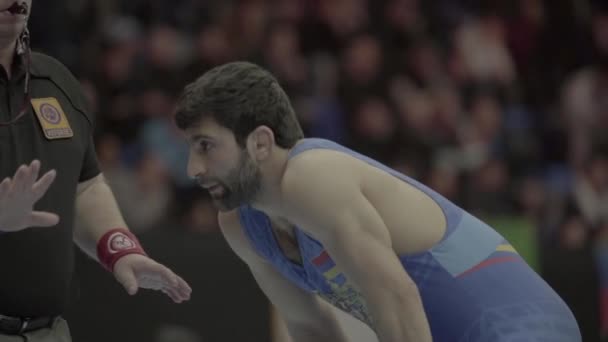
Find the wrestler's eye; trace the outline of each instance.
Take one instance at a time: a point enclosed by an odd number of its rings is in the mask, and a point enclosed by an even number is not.
[[[201,141],[199,144],[199,146],[200,150],[206,152],[210,150],[213,147],[211,143],[205,141]]]

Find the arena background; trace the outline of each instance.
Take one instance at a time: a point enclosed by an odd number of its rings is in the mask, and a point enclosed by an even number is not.
[[[153,292],[129,298],[107,273],[79,253],[73,295],[68,316],[76,342],[169,342],[256,341],[285,340],[267,302],[242,263],[232,254],[217,230],[215,212],[208,199],[186,176],[187,147],[171,122],[172,108],[182,87],[213,66],[233,60],[250,60],[265,66],[275,74],[290,96],[308,135],[332,139],[386,163],[423,182],[498,228],[571,306],[582,328],[585,341],[598,341],[608,333],[608,130],[608,6],[601,1],[579,0],[277,0],[273,1],[185,0],[36,0],[30,25],[34,49],[48,53],[66,64],[82,83],[96,117],[96,143],[100,161],[130,227],[140,236],[149,253],[184,276],[195,290],[190,303],[178,305]],[[343,318],[354,341],[374,341],[369,332],[354,321]]]

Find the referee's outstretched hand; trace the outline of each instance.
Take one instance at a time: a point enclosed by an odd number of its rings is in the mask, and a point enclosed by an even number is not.
[[[0,183],[0,232],[13,232],[22,230],[31,227],[44,227],[56,225],[59,221],[59,216],[53,213],[32,210],[34,205],[46,192],[54,180],[56,176],[55,170],[49,171],[38,179],[40,168],[40,162],[35,160],[29,165],[20,165],[12,179],[8,177]]]
[[[131,254],[121,257],[114,266],[113,272],[116,278],[125,288],[130,295],[136,294],[140,288],[162,291],[176,303],[180,303],[189,300],[191,295],[192,289],[183,279],[165,266],[157,262],[146,256],[135,254]]]

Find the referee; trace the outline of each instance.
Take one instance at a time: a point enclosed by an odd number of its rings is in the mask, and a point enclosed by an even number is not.
[[[64,66],[49,56],[30,52],[27,25],[32,0],[0,0],[0,294],[0,342],[70,342],[70,333],[66,323],[61,317],[66,305],[73,268],[73,254],[72,241],[114,275],[130,294],[136,294],[138,287],[163,291],[177,303],[189,298],[191,289],[182,279],[167,268],[148,258],[134,235],[129,232],[116,204],[115,200],[99,169],[92,140],[93,121],[78,82]]]

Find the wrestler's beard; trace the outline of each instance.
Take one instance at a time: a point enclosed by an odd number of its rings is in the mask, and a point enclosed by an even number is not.
[[[223,194],[218,197],[212,196],[212,200],[214,204],[219,211],[230,211],[242,205],[250,203],[254,200],[261,187],[261,173],[258,167],[244,150],[241,154],[238,165],[230,171],[228,175],[222,180],[218,181],[224,189]]]

